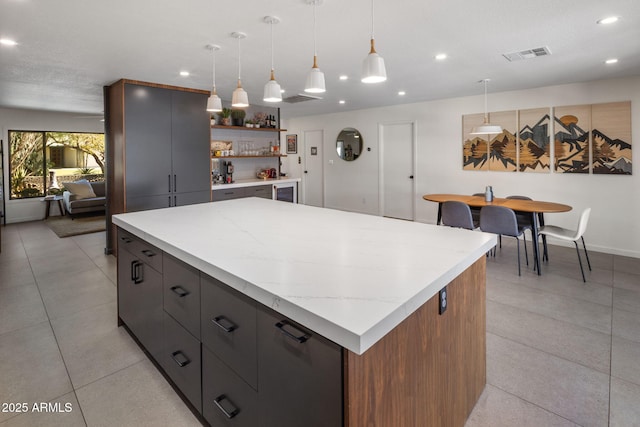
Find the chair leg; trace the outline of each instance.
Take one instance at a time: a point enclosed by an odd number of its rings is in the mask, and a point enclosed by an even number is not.
[[[574,241],[574,243],[576,250],[580,266],[583,279],[583,283],[584,281],[586,284],[586,279],[584,273],[583,266],[582,264],[578,246],[577,241]]]
[[[526,261],[527,266],[529,266],[528,257],[528,255],[526,243],[526,236],[524,232],[523,233],[523,242],[525,251],[525,255]]]
[[[588,254],[584,240],[584,239],[585,238],[581,237],[583,246],[585,253],[586,258],[588,263],[589,270],[592,271]]]
[[[520,277],[521,275],[520,256],[520,245],[519,238],[517,237],[515,237],[517,241],[517,246],[518,264],[518,273]]]
[[[502,235],[499,235],[499,246],[501,250],[502,247]]]

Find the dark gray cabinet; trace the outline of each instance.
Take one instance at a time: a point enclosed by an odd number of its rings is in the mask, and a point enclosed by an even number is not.
[[[168,313],[175,319],[196,338],[200,340],[200,303],[201,299],[200,282],[200,272],[196,269],[188,265],[165,253],[163,256],[163,280],[164,310]]]
[[[115,214],[207,202],[211,200],[210,151],[210,119],[205,107],[209,92],[129,80],[121,80],[105,88],[107,183],[107,222],[111,224],[111,216]],[[107,227],[107,253],[116,249],[115,228]]]
[[[260,426],[265,427],[277,426],[282,427],[295,427],[303,425],[309,427],[341,426],[343,422],[342,393],[342,347],[312,332],[264,306],[260,306],[257,311],[258,363],[258,380],[260,419]]]
[[[255,186],[232,188],[224,189],[226,188],[214,189],[212,193],[213,194],[212,198],[213,202],[248,197],[259,197],[268,199],[272,199],[272,189],[271,185],[258,185],[260,186]]]
[[[194,337],[175,320],[168,313],[164,312],[163,321],[164,345],[158,361],[170,378],[196,409],[200,412],[202,411],[201,388],[201,364],[200,341]]]
[[[256,322],[256,303],[225,285],[219,281],[203,274],[202,278],[201,323],[202,343],[213,352],[238,375],[252,387],[257,390]]]
[[[214,427],[222,426],[253,427],[258,426],[259,415],[258,408],[258,393],[231,370],[207,347],[203,345],[202,352],[202,382],[203,386],[202,397],[202,413],[206,420]]]
[[[118,229],[118,316],[156,361],[183,396],[213,426],[310,427],[343,426],[343,351],[341,347],[268,308],[212,277],[166,253],[125,230]]]
[[[138,240],[127,233],[118,233],[123,242],[120,246],[118,261],[118,316],[127,326],[152,356],[157,357],[163,345],[162,328],[162,273],[156,269],[154,264],[156,260],[161,260],[161,254],[159,250]]]

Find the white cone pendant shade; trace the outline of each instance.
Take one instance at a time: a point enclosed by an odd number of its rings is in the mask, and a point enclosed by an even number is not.
[[[384,60],[375,50],[374,43],[374,39],[371,39],[371,50],[370,52],[363,62],[362,67],[362,76],[361,81],[364,83],[377,83],[386,81],[387,77]]]
[[[265,84],[264,91],[264,95],[263,100],[266,102],[282,102],[282,97],[281,88],[275,79],[274,70],[271,70],[271,79]]]
[[[378,83],[386,81],[387,77],[384,59],[376,52],[375,48],[374,25],[375,21],[374,8],[374,0],[371,0],[371,27],[370,48],[370,52],[364,60],[362,66],[362,72],[361,81],[364,83]]]
[[[222,111],[222,104],[221,100],[217,94],[215,89],[214,87],[212,94],[208,99],[207,104],[207,111],[210,112],[218,112]]]
[[[232,108],[245,108],[249,106],[248,95],[246,91],[242,88],[241,79],[241,54],[240,45],[241,39],[246,38],[246,34],[241,32],[234,32],[230,35],[238,40],[238,77],[237,88],[233,91],[232,96]]]
[[[502,126],[496,125],[492,125],[489,121],[489,117],[487,103],[487,84],[491,79],[484,79],[478,82],[484,83],[484,99],[485,107],[483,124],[479,126],[473,127],[470,133],[472,135],[488,135],[499,134],[503,132]]]
[[[213,65],[212,69],[213,81],[213,86],[210,98],[208,98],[206,110],[209,112],[218,112],[222,111],[222,104],[221,100],[217,94],[216,87],[215,78],[216,74],[216,51],[221,48],[217,45],[207,45],[206,48],[212,51],[213,55]]]
[[[307,77],[304,91],[308,93],[323,93],[326,91],[324,73],[318,68],[317,63],[317,56],[314,55],[314,64]]]
[[[271,65],[270,80],[265,84],[264,88],[264,92],[263,101],[268,102],[282,102],[282,94],[280,85],[277,82],[275,78],[274,63],[274,48],[273,25],[280,22],[279,18],[272,16],[267,16],[264,18],[264,22],[270,24],[271,30]]]
[[[232,96],[232,107],[237,108],[244,108],[249,106],[248,96],[247,92],[243,89],[241,84],[241,80],[239,78],[237,88],[233,91]]]

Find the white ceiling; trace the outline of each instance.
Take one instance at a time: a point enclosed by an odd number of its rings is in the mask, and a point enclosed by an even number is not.
[[[295,104],[279,103],[283,115],[291,117],[479,94],[484,93],[479,79],[490,78],[489,92],[504,91],[640,74],[640,0],[376,0],[376,48],[387,64],[388,81],[373,86],[360,83],[360,66],[369,49],[370,19],[370,0],[325,0],[317,9],[318,66],[325,72],[327,89],[323,100]],[[212,55],[204,46],[212,42],[222,47],[217,56],[217,88],[222,99],[229,99],[237,81],[237,41],[229,36],[232,31],[243,31],[249,36],[242,43],[242,81],[252,104],[261,104],[263,86],[268,81],[270,65],[270,27],[262,21],[266,15],[278,16],[282,23],[275,25],[276,77],[288,96],[302,93],[307,72],[312,65],[313,47],[312,22],[314,9],[304,0],[182,0],[177,2],[162,0],[0,0],[0,36],[17,40],[18,46],[0,46],[0,106],[99,114],[103,111],[102,87],[123,78],[210,90]],[[548,45],[551,56],[509,63],[501,54]],[[622,17],[613,25],[596,25],[598,19],[612,15]],[[450,56],[446,61],[435,61],[434,56],[442,51]],[[620,59],[616,65],[605,65],[604,60],[614,57]],[[180,69],[190,71],[190,77],[179,77]],[[337,78],[343,73],[350,77],[346,82]],[[399,90],[407,91],[404,97],[397,96]]]

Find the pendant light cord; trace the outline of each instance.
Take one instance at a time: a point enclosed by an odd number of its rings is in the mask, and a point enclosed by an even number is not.
[[[240,82],[241,78],[241,46],[240,48],[241,41],[241,37],[238,37],[238,79]]]
[[[486,79],[484,79],[484,102],[485,106],[484,111],[485,109],[484,119],[485,123],[488,123],[488,109],[487,92],[487,88],[488,80]]]
[[[216,53],[215,48],[212,48],[213,58],[213,67],[212,71],[213,79],[213,89],[215,93],[216,85]]]
[[[313,9],[313,26],[314,46],[314,57],[317,56],[316,37],[316,12],[317,2],[314,2]]]
[[[374,39],[374,0],[371,0],[371,39]]]
[[[272,20],[270,24],[271,30],[271,71],[275,70],[274,69],[274,35],[273,26],[273,22]]]

